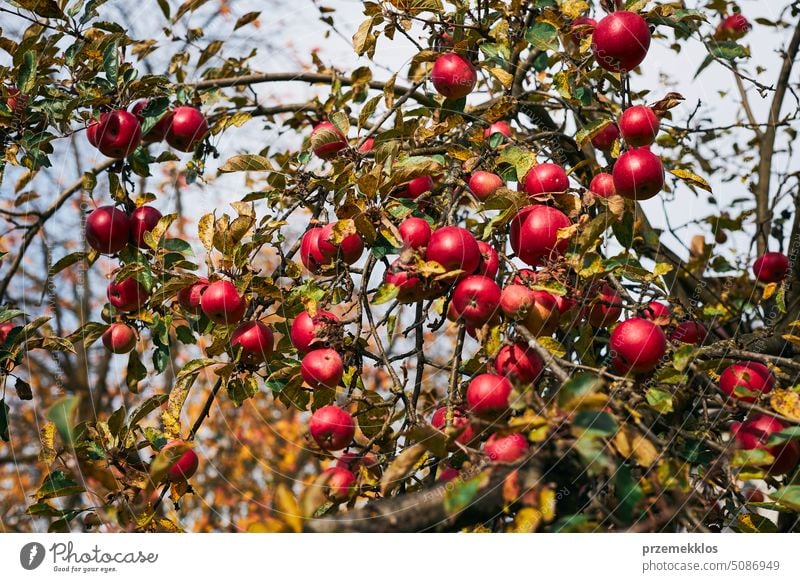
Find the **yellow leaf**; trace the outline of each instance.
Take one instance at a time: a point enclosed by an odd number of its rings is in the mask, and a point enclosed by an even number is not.
[[[505,88],[509,88],[513,82],[513,75],[503,69],[497,67],[493,67],[487,69],[489,73],[497,79]]]
[[[542,521],[542,513],[537,509],[529,507],[526,507],[519,510],[509,531],[513,533],[533,533],[537,530]]]
[[[302,518],[299,506],[292,492],[283,484],[279,484],[275,491],[274,500],[275,510],[279,512],[280,518],[296,533],[302,532]]]
[[[691,186],[698,187],[709,192],[712,192],[712,188],[705,179],[697,175],[690,171],[681,169],[674,169],[669,172]]]
[[[776,412],[793,420],[800,422],[800,394],[789,390],[778,389],[773,392],[770,398],[770,404]]]
[[[561,12],[569,19],[573,20],[588,11],[589,7],[588,3],[584,0],[563,0],[561,3]]]

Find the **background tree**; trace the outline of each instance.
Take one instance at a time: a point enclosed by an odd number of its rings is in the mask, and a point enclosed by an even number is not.
[[[792,154],[797,106],[793,66],[800,43],[797,2],[754,14],[730,2],[589,2],[570,0],[442,2],[435,0],[365,2],[351,42],[360,60],[346,70],[316,51],[292,59],[254,35],[265,15],[220,1],[155,2],[161,12],[134,18],[122,2],[9,1],[3,5],[2,205],[3,400],[0,409],[4,529],[336,531],[340,530],[643,531],[792,530],[797,528],[800,397],[796,383],[798,280],[795,272],[797,171]],[[666,90],[642,84],[656,45],[681,54],[703,47],[697,78],[719,69],[733,76],[740,107],[734,120],[719,120],[719,96],[689,104],[681,84]],[[345,37],[352,6],[313,5],[332,45]],[[749,23],[780,33],[780,53],[750,55]],[[696,195],[710,213],[686,217],[678,209]],[[256,89],[287,85],[265,96]],[[288,62],[284,73],[269,61]]]

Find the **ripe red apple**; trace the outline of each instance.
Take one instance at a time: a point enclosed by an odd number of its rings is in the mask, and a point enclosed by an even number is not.
[[[169,122],[165,137],[168,144],[172,147],[183,152],[189,152],[193,151],[206,135],[209,129],[206,118],[200,110],[194,107],[188,106],[178,106],[170,115]]]
[[[16,112],[18,106],[26,100],[25,97],[20,95],[20,92],[16,86],[8,86],[7,93],[6,104],[8,108],[11,112]]]
[[[526,268],[522,268],[516,273],[512,279],[511,284],[517,284],[526,286],[530,286],[534,285],[537,281],[538,276],[534,270]]]
[[[347,147],[347,139],[337,127],[329,121],[324,121],[315,126],[312,130],[311,137],[311,144],[314,154],[323,159],[330,159],[334,157],[341,151]]]
[[[596,148],[602,151],[609,151],[613,148],[614,144],[620,135],[620,131],[616,124],[612,123],[607,125],[594,136],[591,140],[592,145]]]
[[[163,141],[172,121],[172,112],[165,112],[161,118],[156,123],[147,133],[142,135],[142,141],[145,143],[154,143]],[[144,99],[136,102],[131,111],[137,118],[142,126],[145,120],[141,113],[148,104],[148,100]]]
[[[312,227],[304,233],[301,240],[300,255],[301,261],[306,268],[312,273],[316,273],[320,270],[322,265],[315,258],[321,255],[319,248],[319,238],[322,233],[323,229],[319,227]]]
[[[531,168],[525,177],[523,189],[530,197],[534,198],[542,194],[549,193],[557,193],[566,192],[569,187],[568,177],[564,169],[559,165],[552,163],[542,163]]]
[[[515,343],[510,345],[504,345],[498,352],[494,360],[493,366],[497,373],[510,379],[515,382],[528,385],[533,383],[538,379],[544,368],[543,360],[532,348],[522,343]]]
[[[608,198],[616,194],[613,177],[611,174],[603,172],[594,176],[590,184],[589,189],[592,193],[599,197]]]
[[[745,36],[750,31],[751,26],[748,20],[740,13],[735,13],[724,18],[718,25],[713,38],[720,40],[738,40]]]
[[[299,352],[304,353],[310,351],[313,347],[321,344],[331,328],[339,324],[339,318],[333,313],[326,311],[319,311],[312,317],[307,311],[303,311],[296,316],[292,323],[290,331],[290,339],[293,345]]]
[[[270,327],[259,321],[252,321],[241,324],[236,328],[231,337],[231,347],[235,349],[241,347],[241,360],[254,363],[262,363],[267,361],[273,352],[274,346],[274,335]]]
[[[312,437],[321,449],[329,451],[341,450],[348,446],[352,440],[355,433],[355,424],[351,415],[343,409],[335,405],[326,405],[313,412],[309,424],[309,430]]]
[[[490,320],[497,310],[500,302],[501,292],[499,287],[493,279],[480,275],[472,275],[463,279],[457,284],[453,293],[452,301],[454,308],[466,322],[479,328]]]
[[[525,437],[519,433],[512,433],[504,436],[496,432],[490,436],[484,445],[484,451],[491,460],[495,462],[513,463],[523,459],[529,452],[529,448],[528,443]]]
[[[226,280],[219,280],[207,286],[201,297],[201,308],[204,314],[214,323],[226,325],[238,324],[242,319],[247,308],[247,303],[244,298],[240,296],[234,284]]]
[[[92,119],[86,126],[86,133],[87,139],[92,146],[97,147],[98,145],[98,130],[101,126],[108,114],[109,113],[105,112],[100,114],[100,121]]]
[[[760,414],[750,418],[743,423],[734,422],[731,427],[731,431],[739,448],[746,450],[763,449],[767,451],[774,457],[774,461],[769,470],[770,474],[777,475],[788,473],[794,469],[800,460],[800,444],[795,440],[791,440],[785,443],[771,447],[765,446],[771,435],[785,430],[787,426],[772,416]]]
[[[8,338],[10,332],[14,329],[15,325],[12,322],[8,321],[0,324],[0,344],[4,344]]]
[[[601,19],[594,29],[592,40],[592,48],[596,61],[603,68],[611,72],[630,71],[637,67],[645,58],[650,47],[651,35],[647,22],[638,14],[627,11],[616,11]]]
[[[523,323],[526,328],[536,337],[552,335],[558,327],[560,320],[560,312],[557,300],[551,293],[540,290],[533,290],[535,302],[531,309],[529,310]]]
[[[535,297],[534,293],[531,289],[524,285],[513,283],[503,287],[500,298],[500,308],[507,317],[511,319],[524,319],[535,303]]]
[[[507,122],[503,121],[499,121],[492,123],[489,127],[484,130],[484,139],[488,139],[492,135],[495,133],[499,133],[508,138],[512,138],[512,128]]]
[[[761,394],[769,393],[777,384],[774,376],[767,366],[759,362],[751,361],[743,361],[727,367],[720,376],[720,388],[725,393],[744,402],[754,403]]]
[[[455,53],[447,53],[437,58],[432,68],[431,77],[432,82],[438,93],[450,99],[460,99],[471,93],[477,81],[477,73],[475,67],[467,58]]]
[[[635,317],[627,320],[616,326],[611,334],[609,344],[615,368],[622,372],[646,373],[652,371],[657,365],[666,352],[667,346],[666,336],[660,326],[647,319]]]
[[[671,310],[669,306],[659,301],[650,301],[646,307],[642,310],[642,317],[651,321],[659,325],[667,325],[671,317]]]
[[[479,264],[474,274],[483,275],[492,279],[497,276],[499,269],[499,257],[495,249],[489,244],[483,241],[477,241],[480,253],[480,259]]]
[[[167,478],[170,482],[177,483],[181,483],[186,481],[194,475],[199,465],[199,460],[197,455],[193,449],[188,449],[171,465],[167,473]],[[166,444],[161,450],[162,453],[185,442],[181,440],[173,440]]]
[[[413,200],[425,193],[433,190],[434,186],[434,179],[430,176],[420,176],[409,181],[398,193],[399,197]]]
[[[614,187],[617,193],[626,198],[634,200],[648,200],[660,192],[664,184],[664,169],[659,157],[646,148],[638,148],[627,151],[621,155],[614,165],[613,172]]]
[[[312,388],[335,388],[341,382],[343,375],[343,362],[341,356],[334,350],[330,348],[319,348],[306,353],[301,362],[301,374],[305,382]]]
[[[595,327],[607,327],[618,320],[622,312],[623,303],[621,297],[614,288],[605,283],[601,287],[592,289],[587,298],[588,303],[584,308],[584,314],[591,325]]]
[[[701,323],[693,321],[684,321],[679,323],[670,335],[670,340],[688,344],[701,344],[706,338],[708,333],[707,330]]]
[[[439,476],[437,477],[437,481],[442,482],[448,482],[458,478],[460,473],[458,469],[450,466],[441,466]]]
[[[765,283],[781,282],[788,274],[790,265],[787,256],[779,252],[767,252],[756,259],[753,265],[753,271],[758,281]]]
[[[509,407],[509,400],[512,390],[512,384],[506,377],[495,374],[484,373],[474,377],[469,384],[466,393],[467,403],[472,413],[482,417],[489,417],[504,413]]]
[[[357,479],[355,474],[348,469],[336,466],[326,469],[323,473],[325,480],[325,492],[329,500],[335,503],[343,503],[348,501],[354,492]]]
[[[758,489],[754,487],[748,487],[743,490],[742,493],[745,498],[748,502],[756,503],[760,503],[765,501],[765,497],[763,493]]]
[[[318,236],[317,243],[317,249],[318,253],[314,255],[318,263],[323,264],[327,264],[334,260],[337,256],[341,256],[345,263],[349,264],[353,264],[358,261],[363,253],[364,245],[360,236],[356,233],[346,235],[338,245],[332,242],[334,235],[334,229],[337,223],[331,223],[324,226]]]
[[[580,45],[583,40],[584,39],[592,35],[597,24],[595,19],[585,16],[581,16],[572,21],[571,27],[570,37],[576,45]]]
[[[473,235],[466,229],[455,226],[446,226],[435,230],[432,234],[427,248],[425,257],[427,261],[434,261],[439,263],[448,271],[462,270],[466,274],[474,273],[480,263],[481,257],[480,249]]]
[[[188,313],[194,315],[199,315],[201,312],[201,298],[209,284],[208,279],[201,277],[195,282],[179,291],[177,295],[177,300],[182,309]]]
[[[463,409],[456,407],[453,411],[453,426],[457,428],[463,428],[463,430],[456,439],[456,442],[467,445],[474,439],[476,435],[474,430],[472,429],[470,420],[467,414]],[[434,413],[431,418],[431,425],[438,430],[444,431],[446,426],[446,419],[447,407],[440,407]],[[454,442],[449,448],[454,451],[457,447]]]
[[[358,472],[361,467],[365,467],[368,471],[379,472],[380,468],[377,458],[371,454],[360,454],[353,452],[347,452],[349,453],[344,453],[338,458],[335,466],[347,469],[356,473]]]
[[[429,223],[424,219],[416,217],[408,217],[398,227],[403,243],[410,248],[414,249],[418,249],[426,247],[431,238],[432,230]]]
[[[397,298],[399,302],[404,303],[414,302],[424,298],[421,279],[412,269],[412,267],[401,262],[400,259],[396,259],[384,275],[384,283],[398,287],[398,293]]]
[[[374,147],[374,142],[375,142],[374,138],[370,137],[365,140],[362,145],[358,148],[360,153],[368,153],[372,151]]]
[[[107,288],[107,295],[109,302],[118,310],[124,312],[137,310],[147,301],[149,294],[145,288],[135,279],[131,277],[125,279],[118,283],[112,281]]]
[[[468,185],[470,190],[479,200],[484,201],[496,192],[499,188],[504,186],[503,180],[497,175],[490,172],[480,170],[473,172],[469,180]]]
[[[115,254],[126,246],[130,237],[131,227],[128,215],[113,206],[109,205],[99,207],[92,211],[86,219],[85,232],[87,243],[96,251],[103,254]]]
[[[558,239],[558,229],[570,227],[571,221],[564,213],[553,207],[542,205],[533,205],[522,208],[512,221],[510,229],[510,245],[520,259],[531,266],[535,266],[550,258],[554,258],[563,254],[566,250],[569,243],[568,239]]]
[[[102,341],[105,347],[111,352],[115,354],[123,354],[128,353],[134,349],[137,340],[134,330],[128,325],[121,323],[112,323],[102,335]]]
[[[152,231],[163,216],[156,208],[149,206],[143,206],[134,210],[130,217],[130,240],[138,247],[144,249],[149,247],[144,240],[144,236],[145,232]]]
[[[645,146],[653,144],[660,128],[660,122],[654,111],[649,107],[640,105],[627,108],[622,114],[619,120],[619,128],[624,139],[628,146],[635,147]]]
[[[118,110],[109,113],[104,117],[96,131],[97,148],[106,156],[112,158],[124,158],[131,154],[141,143],[141,127],[136,116],[126,110]]]

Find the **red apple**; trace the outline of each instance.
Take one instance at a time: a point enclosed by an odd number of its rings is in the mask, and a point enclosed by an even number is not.
[[[667,325],[671,317],[671,310],[669,306],[659,301],[650,301],[646,307],[642,310],[642,317],[654,322],[659,325]]]
[[[105,347],[111,352],[115,354],[124,354],[129,352],[134,349],[137,341],[135,331],[128,325],[121,323],[112,323],[102,335],[102,341]]]
[[[234,284],[226,280],[219,280],[207,286],[201,297],[201,308],[204,314],[214,323],[226,325],[238,324],[242,319],[247,308],[247,303],[244,298],[240,296]]]
[[[537,282],[537,274],[534,270],[526,268],[522,268],[516,273],[512,279],[511,283],[514,284],[524,285],[529,287],[533,285]]]
[[[609,151],[613,148],[614,144],[620,135],[620,131],[616,124],[612,123],[607,125],[594,136],[591,140],[592,145],[596,148],[602,151]]]
[[[142,141],[145,143],[154,143],[163,141],[172,121],[172,112],[165,112],[161,118],[156,123],[147,133],[142,135]],[[144,99],[135,103],[131,111],[137,118],[142,126],[145,120],[141,113],[148,104],[148,100]]]
[[[649,320],[642,318],[631,318],[617,325],[611,334],[609,346],[615,368],[623,372],[646,373],[652,371],[658,364],[666,352],[667,346],[666,337],[661,327]]]
[[[138,310],[147,301],[149,294],[145,288],[135,279],[131,277],[125,279],[118,283],[112,281],[107,288],[107,295],[109,302],[119,311],[125,312]]]
[[[510,379],[515,382],[528,385],[534,383],[540,376],[544,368],[543,360],[532,348],[522,343],[515,343],[510,345],[504,345],[498,352],[494,360],[493,366],[497,373]]]
[[[473,235],[466,229],[455,226],[445,226],[434,231],[427,247],[425,257],[427,261],[434,261],[439,263],[448,271],[462,270],[466,274],[474,273],[480,264],[481,256],[480,249]]]
[[[530,197],[534,198],[542,194],[549,193],[559,193],[566,192],[569,187],[568,176],[562,167],[556,164],[550,163],[543,163],[537,165],[530,169],[524,179],[523,189]]]
[[[365,140],[359,148],[359,152],[364,153],[368,153],[372,151],[374,147],[374,142],[375,142],[374,138],[370,137]]]
[[[638,148],[627,151],[621,155],[614,165],[613,172],[614,187],[617,193],[626,198],[634,200],[648,200],[660,192],[664,184],[664,169],[659,157],[646,148]]]
[[[86,220],[85,231],[87,243],[96,251],[103,254],[115,254],[126,246],[130,237],[131,227],[128,215],[113,206],[109,205],[99,207],[91,212]]]
[[[535,301],[531,309],[529,310],[523,323],[526,328],[536,337],[552,335],[557,328],[560,321],[560,311],[557,300],[551,293],[540,290],[533,290],[533,294]]]
[[[510,243],[513,250],[521,260],[532,266],[538,265],[549,258],[554,258],[563,254],[567,248],[569,240],[565,238],[558,240],[558,231],[571,225],[569,218],[561,211],[553,207],[542,205],[534,205],[522,208],[512,221],[510,229]]]
[[[426,247],[430,240],[432,232],[430,225],[425,219],[416,217],[407,217],[400,225],[398,229],[400,233],[403,243],[407,246],[413,249],[418,249]]]
[[[702,344],[708,333],[706,328],[700,323],[693,321],[684,321],[679,323],[669,336],[671,340],[686,344]]]
[[[26,101],[26,96],[21,96],[20,92],[16,86],[8,86],[7,93],[6,104],[8,108],[11,112],[16,112],[18,106]]]
[[[334,260],[337,256],[341,256],[342,260],[348,264],[353,264],[358,261],[363,253],[364,245],[360,236],[356,233],[349,234],[343,237],[340,244],[333,243],[334,229],[337,223],[331,223],[324,226],[318,236],[317,243],[317,248],[318,252],[314,258],[321,264],[327,264]]]
[[[433,190],[434,184],[434,179],[430,176],[420,176],[409,181],[398,193],[399,197],[413,200],[425,193]]]
[[[199,460],[197,455],[192,449],[188,449],[171,465],[167,473],[167,478],[170,482],[177,483],[181,483],[186,481],[194,475],[199,465]],[[184,444],[184,441],[178,440],[173,440],[164,446],[161,450],[161,453],[179,445]]]
[[[348,446],[352,440],[355,433],[355,424],[351,415],[341,408],[335,405],[326,405],[313,412],[309,424],[309,430],[312,437],[321,449],[329,451],[341,450]]]
[[[475,67],[467,58],[455,53],[449,53],[438,57],[433,66],[431,73],[431,80],[438,93],[450,99],[460,99],[471,93],[477,81],[477,73]]]
[[[512,390],[512,384],[506,377],[495,374],[484,373],[474,377],[469,384],[466,393],[466,399],[471,412],[478,416],[489,417],[504,413],[509,407],[509,400]]]
[[[179,106],[170,114],[168,128],[166,132],[165,139],[170,146],[182,152],[190,152],[196,149],[197,145],[201,142],[208,132],[209,128],[206,118],[200,110],[194,107],[188,106]]]
[[[613,177],[610,173],[599,173],[594,176],[590,184],[589,189],[594,195],[604,198],[608,198],[616,194]]]
[[[483,241],[477,241],[480,253],[480,259],[479,264],[475,272],[475,274],[487,276],[492,279],[496,277],[499,270],[499,257],[495,249],[489,244]]]
[[[14,329],[15,325],[12,322],[8,321],[0,324],[0,344],[4,344],[8,338],[10,332]]]
[[[208,279],[201,277],[194,283],[180,290],[177,295],[177,300],[182,309],[188,313],[194,315],[199,315],[201,312],[201,298],[209,284]]]
[[[472,275],[461,280],[454,289],[452,301],[455,309],[466,322],[476,327],[480,327],[489,321],[496,312],[500,302],[501,292],[499,287],[493,279],[480,275]]]
[[[369,471],[375,472],[375,471],[379,472],[380,468],[377,458],[370,454],[360,454],[352,452],[344,453],[338,458],[335,466],[347,469],[356,473],[357,473],[362,466]]]
[[[133,211],[130,217],[130,240],[138,247],[144,249],[149,248],[144,239],[145,232],[152,231],[162,217],[162,214],[156,209],[150,206],[142,206]]]
[[[604,283],[601,287],[592,289],[587,298],[588,304],[584,306],[584,314],[591,325],[595,327],[607,327],[618,320],[622,312],[623,303],[621,297],[614,288]]]
[[[502,179],[496,174],[480,170],[473,172],[469,180],[468,185],[470,190],[479,200],[484,201],[492,195],[501,187],[505,185]]]
[[[619,120],[619,128],[624,139],[628,146],[635,147],[645,146],[653,144],[660,128],[660,122],[654,111],[650,107],[639,105],[630,107],[623,112]]]
[[[306,310],[297,315],[292,323],[290,331],[290,339],[293,345],[299,352],[304,353],[310,351],[313,347],[323,344],[329,330],[339,324],[339,318],[333,313],[326,311],[319,311],[312,317]]]
[[[112,158],[124,158],[131,154],[141,143],[141,127],[136,116],[126,110],[118,110],[109,113],[104,117],[96,131],[97,148],[106,156]]]
[[[456,407],[453,411],[453,420],[452,425],[456,428],[464,428],[455,441],[467,446],[475,437],[475,431],[472,429],[470,420],[467,414],[463,409]],[[444,431],[446,426],[446,419],[447,407],[440,407],[434,413],[431,418],[431,425],[438,430]],[[457,447],[454,442],[449,448],[454,451]]]
[[[755,503],[760,503],[765,501],[765,496],[760,490],[755,487],[746,487],[742,492],[743,495],[748,502]]]
[[[786,430],[787,426],[772,416],[760,414],[747,420],[743,423],[734,422],[731,427],[731,431],[739,448],[746,450],[763,449],[767,451],[774,457],[774,461],[769,470],[770,474],[777,475],[788,473],[794,469],[800,460],[800,444],[795,440],[791,440],[785,443],[771,447],[766,446],[770,435]]]
[[[336,156],[341,151],[347,147],[347,138],[334,124],[329,121],[324,121],[314,127],[311,134],[311,146],[315,155],[323,159],[330,159]]]
[[[94,119],[90,120],[86,126],[86,133],[87,139],[92,146],[97,147],[98,145],[98,130],[107,117],[108,113],[104,112],[105,113],[101,113],[99,121]]]
[[[776,380],[769,368],[760,362],[750,361],[745,361],[731,365],[724,370],[720,377],[720,387],[723,392],[742,401],[751,403],[755,402],[761,394],[769,393],[776,386]]]
[[[584,39],[592,35],[597,24],[595,19],[585,16],[581,16],[572,21],[571,27],[570,37],[576,45],[580,45],[583,40]]]
[[[650,46],[651,36],[647,22],[638,14],[627,11],[616,11],[601,19],[595,28],[592,38],[592,49],[598,64],[603,68],[611,72],[631,71],[643,61],[647,54]]]
[[[437,481],[442,482],[448,482],[458,478],[460,474],[459,470],[453,467],[449,466],[441,466],[440,471]]]
[[[748,20],[740,13],[736,13],[724,18],[718,25],[713,38],[720,40],[738,40],[745,36],[750,31],[751,26]]]
[[[335,388],[341,382],[343,375],[343,362],[341,356],[334,350],[330,348],[319,348],[306,353],[301,362],[301,374],[305,382],[312,388]]]
[[[511,319],[524,319],[535,303],[535,297],[534,293],[529,287],[519,284],[513,283],[503,287],[500,298],[500,308],[507,317]]]
[[[790,265],[787,256],[779,252],[767,252],[756,259],[753,265],[753,271],[758,281],[765,283],[779,282],[786,278],[789,271]]]
[[[348,501],[354,492],[357,479],[355,474],[351,471],[345,468],[339,467],[332,467],[325,470],[323,474],[325,477],[325,492],[329,500],[335,503],[343,503]]]
[[[321,269],[322,265],[315,258],[321,255],[319,248],[319,238],[322,233],[323,229],[319,227],[312,227],[304,233],[301,240],[300,255],[301,261],[306,268],[312,273],[316,273]]]
[[[400,303],[408,303],[417,301],[425,297],[422,291],[422,282],[419,276],[414,272],[412,267],[401,262],[400,259],[396,259],[391,266],[386,272],[384,278],[384,283],[398,287],[398,293],[397,298]]]
[[[489,127],[484,130],[484,138],[487,139],[495,133],[499,133],[508,138],[512,138],[512,128],[507,122],[503,121],[499,121],[492,123]]]
[[[513,463],[521,460],[528,455],[529,451],[528,443],[524,436],[519,433],[512,433],[504,436],[496,432],[490,436],[484,445],[484,451],[491,460],[495,462]]]
[[[254,363],[262,363],[267,361],[272,353],[274,348],[274,335],[270,327],[259,321],[250,321],[242,324],[237,327],[231,337],[231,347],[235,349],[241,347],[241,360]]]

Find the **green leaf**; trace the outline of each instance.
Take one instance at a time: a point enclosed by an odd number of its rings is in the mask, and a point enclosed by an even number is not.
[[[576,374],[565,383],[559,391],[558,397],[559,407],[566,409],[571,409],[576,407],[582,399],[601,389],[604,385],[603,379],[596,375],[590,372],[581,372]]]
[[[371,302],[372,305],[379,305],[394,300],[398,296],[399,290],[399,286],[392,284],[381,284],[376,291]]]
[[[116,86],[118,81],[119,63],[118,49],[116,40],[112,41],[103,49],[103,69],[106,75],[106,77],[113,86]]]
[[[480,487],[485,478],[480,475],[476,477],[465,481],[458,479],[452,480],[453,488],[449,487],[445,489],[444,502],[444,509],[448,515],[453,515],[470,506],[480,491]]]
[[[255,396],[259,390],[256,378],[251,374],[243,378],[235,378],[230,381],[227,386],[228,396],[236,407],[241,406],[244,401]]]
[[[646,391],[646,399],[649,405],[658,412],[662,414],[666,414],[673,411],[673,406],[672,395],[668,392],[659,388],[651,387]]]
[[[59,259],[50,269],[49,275],[52,276],[60,272],[66,268],[87,258],[88,254],[84,252],[73,252]]]
[[[697,350],[693,344],[686,344],[677,349],[673,357],[673,367],[680,372],[686,369],[694,357]]]
[[[609,437],[614,435],[618,429],[617,423],[609,413],[602,411],[583,411],[576,414],[573,421],[573,430],[577,428],[576,432],[590,436]]]
[[[42,500],[68,496],[83,492],[84,488],[69,477],[64,471],[56,470],[48,475],[35,495],[35,499]]]
[[[609,119],[599,119],[594,121],[577,132],[575,139],[579,146],[582,146],[608,126],[613,124],[613,121]]]
[[[744,46],[741,45],[734,41],[714,41],[709,44],[709,53],[715,57],[732,61],[738,58],[750,57],[749,50]]]
[[[541,50],[557,50],[559,46],[558,35],[557,29],[551,24],[544,22],[535,22],[528,30],[525,35],[525,39],[534,47]]]
[[[630,467],[622,463],[617,469],[615,481],[615,488],[618,505],[615,511],[625,523],[630,523],[633,519],[635,509],[644,496],[644,493],[636,480],[632,477]]]
[[[156,394],[147,399],[140,405],[132,411],[127,425],[132,428],[138,425],[138,423],[150,413],[164,404],[168,398],[168,394]]]
[[[146,377],[147,371],[145,367],[142,363],[136,350],[130,351],[126,375],[126,383],[129,390],[134,393],[138,393],[138,383]]]
[[[770,494],[770,497],[775,501],[797,512],[800,512],[800,485],[791,485],[783,487],[774,493]]]
[[[0,437],[4,442],[9,442],[10,438],[8,430],[8,413],[10,408],[5,402],[4,398],[0,400]]]
[[[783,444],[792,440],[800,440],[800,426],[792,426],[781,431],[770,435],[766,445],[769,448]]]
[[[54,423],[64,443],[70,445],[74,444],[73,419],[74,414],[80,399],[78,396],[69,396],[60,399],[50,407],[47,413],[47,419]]]
[[[38,63],[35,51],[29,49],[23,56],[20,66],[17,78],[17,87],[22,94],[30,94],[34,87],[36,82],[36,76]]]

